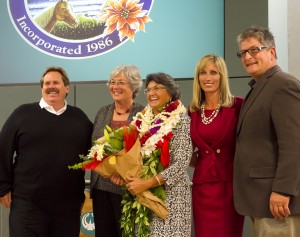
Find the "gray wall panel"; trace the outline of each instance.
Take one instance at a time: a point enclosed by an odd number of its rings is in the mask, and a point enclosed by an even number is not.
[[[0,87],[0,109],[1,113],[0,120],[0,127],[2,127],[8,116],[12,113],[15,108],[24,103],[29,103],[37,101],[40,97],[41,95],[41,91],[40,87],[34,86],[13,86],[9,87]]]
[[[252,25],[268,27],[268,0],[253,0],[249,1],[245,0],[225,0],[225,27],[224,25],[225,31],[225,52],[224,56],[227,64],[229,72],[231,77],[247,76],[247,74],[243,68],[238,57],[237,59],[236,53],[239,49],[236,40],[237,35],[241,32],[247,28]]]
[[[231,78],[229,81],[232,94],[238,96],[245,97],[250,88],[248,85],[248,82],[252,79],[249,77],[244,77],[242,78]]]
[[[14,110],[16,108],[20,105],[24,104],[25,103],[30,103],[39,101],[41,98],[41,89],[39,85],[33,85],[31,86],[8,86],[0,87],[0,109],[1,113],[0,120],[0,128],[1,128],[8,117]],[[67,100],[69,104],[74,104],[74,89],[72,85],[67,99]]]

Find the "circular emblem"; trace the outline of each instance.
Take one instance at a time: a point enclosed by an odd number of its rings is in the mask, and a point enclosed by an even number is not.
[[[81,224],[80,229],[83,234],[89,236],[94,236],[95,234],[95,227],[93,215],[93,212],[83,212],[80,219],[81,220]]]
[[[8,6],[11,19],[18,33],[32,46],[42,52],[57,57],[74,59],[92,57],[112,51],[124,43],[129,40],[133,41],[136,34],[141,31],[145,31],[146,27],[145,24],[152,21],[149,14],[153,4],[153,0],[47,0],[8,0]]]

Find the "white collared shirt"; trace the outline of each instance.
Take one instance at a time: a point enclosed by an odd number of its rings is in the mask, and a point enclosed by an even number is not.
[[[55,108],[54,110],[53,106],[47,104],[45,100],[42,97],[39,103],[39,104],[41,108],[41,109],[45,109],[49,112],[57,115],[61,115],[64,111],[65,113],[65,111],[67,107],[67,102],[65,99],[64,103],[65,103],[63,108],[59,109],[61,110],[55,111]]]

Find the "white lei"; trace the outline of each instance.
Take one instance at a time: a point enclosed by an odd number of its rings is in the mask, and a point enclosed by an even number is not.
[[[180,116],[182,113],[186,113],[186,109],[183,104],[179,100],[179,104],[175,110],[171,112],[167,112],[163,111],[155,116],[154,116],[152,108],[148,105],[146,106],[144,115],[140,111],[133,119],[133,123],[134,125],[136,120],[140,120],[141,124],[140,128],[137,128],[139,132],[139,137],[141,137],[147,132],[151,129],[160,125],[160,129],[156,133],[149,137],[145,143],[141,147],[141,156],[149,156],[156,148],[155,144],[161,140],[163,143],[163,137],[173,130],[177,125],[180,121]],[[158,124],[155,124],[155,120],[161,119],[162,122]],[[169,114],[169,117],[165,116]]]

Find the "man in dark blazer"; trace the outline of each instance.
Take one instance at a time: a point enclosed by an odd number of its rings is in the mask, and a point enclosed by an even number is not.
[[[253,78],[249,84],[251,88],[242,107],[237,128],[237,139],[234,168],[234,200],[236,209],[239,213],[250,217],[253,237],[285,237],[300,236],[300,107],[300,83],[297,79],[281,70],[276,61],[276,49],[273,35],[268,29],[257,27],[251,27],[240,34],[237,38],[240,50],[237,54],[240,58],[245,69]]]

